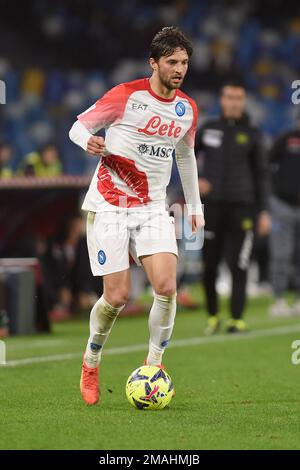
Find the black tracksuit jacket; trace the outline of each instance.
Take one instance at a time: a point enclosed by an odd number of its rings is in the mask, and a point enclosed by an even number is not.
[[[262,136],[259,130],[250,123],[248,116],[244,115],[241,119],[237,120],[221,117],[207,122],[197,133],[195,151],[196,155],[202,150],[204,156],[202,168],[199,175],[207,179],[212,185],[212,190],[205,198],[206,203],[237,203],[253,205],[257,211],[268,210],[268,195],[269,189],[267,163],[262,141]]]
[[[272,178],[272,192],[278,197],[293,206],[300,206],[300,129],[295,129],[284,134],[277,139],[274,143],[270,153],[270,162]]]

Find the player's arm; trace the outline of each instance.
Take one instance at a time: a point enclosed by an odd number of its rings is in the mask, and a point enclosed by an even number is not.
[[[191,101],[191,105],[193,110],[193,118],[191,127],[185,135],[179,142],[176,147],[175,154],[177,166],[183,189],[185,200],[188,210],[188,215],[190,216],[193,233],[202,228],[205,224],[200,196],[198,180],[198,171],[194,148],[195,144],[195,137],[198,120],[198,114],[196,102]]]
[[[260,236],[265,236],[269,234],[271,229],[271,220],[269,212],[269,203],[268,203],[270,191],[270,186],[269,169],[267,163],[266,154],[261,133],[257,130],[251,154],[251,159],[254,184],[255,184],[256,200],[259,213],[257,223],[257,231]]]
[[[105,95],[89,108],[78,116],[78,120],[73,125],[69,133],[70,139],[76,144],[92,155],[103,156],[106,150],[103,137],[95,136],[95,135],[100,129],[108,127],[120,117],[123,111],[125,98],[124,90],[124,86],[121,84],[108,91]]]
[[[188,215],[191,216],[192,232],[194,233],[205,225],[198,183],[198,172],[194,149],[185,143],[183,138],[176,147],[176,162],[182,185],[186,204],[188,209]]]
[[[92,155],[99,156],[103,156],[105,153],[105,145],[104,138],[99,136],[93,136],[87,129],[78,119],[73,125],[69,132],[69,136],[72,141],[79,146]]]
[[[206,159],[205,148],[203,138],[206,127],[204,124],[196,133],[195,140],[195,152],[196,158],[198,162],[199,178],[199,187],[201,196],[206,197],[212,190],[212,184],[209,180],[205,175],[204,171],[205,167],[205,157]]]
[[[271,148],[269,154],[269,160],[270,168],[271,172],[275,172],[278,167],[278,165],[280,161],[284,154],[284,150],[287,136],[288,134],[286,133],[282,135],[277,139],[276,139]]]

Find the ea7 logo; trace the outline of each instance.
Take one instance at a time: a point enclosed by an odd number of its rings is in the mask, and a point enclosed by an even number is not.
[[[6,104],[6,86],[4,81],[0,80],[0,104]]]
[[[141,110],[145,111],[147,109],[148,105],[140,103],[137,103],[133,102],[132,105],[132,109],[135,110]]]
[[[299,365],[300,363],[300,340],[296,340],[291,344],[292,349],[296,349],[295,350],[292,354],[291,359],[292,364],[295,365]]]
[[[300,102],[300,80],[294,80],[292,83],[291,87],[296,90],[292,93],[292,95],[291,99],[293,104],[299,104]]]

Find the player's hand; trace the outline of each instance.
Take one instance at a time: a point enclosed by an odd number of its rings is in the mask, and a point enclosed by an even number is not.
[[[99,136],[91,136],[89,140],[88,141],[87,148],[87,152],[92,155],[99,156],[103,156],[106,150],[104,138]]]
[[[257,234],[262,237],[265,236],[269,235],[269,234],[271,231],[271,219],[270,214],[264,211],[259,214],[257,222],[257,226],[256,228],[257,230]]]
[[[203,215],[191,215],[189,218],[189,222],[191,223],[192,233],[192,235],[195,235],[198,231],[204,227],[205,223],[205,221]]]
[[[199,190],[201,195],[204,196],[205,196],[210,193],[212,189],[212,185],[208,180],[204,178],[200,178],[199,181]]]

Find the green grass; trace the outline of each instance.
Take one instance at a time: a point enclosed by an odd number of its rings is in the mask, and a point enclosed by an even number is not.
[[[82,401],[78,389],[81,361],[80,355],[86,344],[88,322],[81,320],[55,325],[52,335],[41,335],[32,337],[7,339],[7,360],[70,353],[75,353],[75,358],[0,368],[0,449],[218,449],[296,449],[300,447],[300,366],[291,365],[292,341],[300,338],[299,319],[271,321],[266,315],[267,298],[249,302],[247,318],[253,334],[240,337],[221,336],[200,344],[172,348],[172,341],[165,355],[164,361],[174,381],[177,394],[167,409],[156,412],[134,410],[127,402],[124,391],[125,382],[130,372],[142,363],[147,350],[125,353],[103,354],[101,375],[102,395],[101,406],[87,407]],[[145,317],[119,318],[106,347],[107,351],[116,347],[148,343],[147,321]],[[172,340],[202,337],[205,318],[202,307],[200,312],[179,311]],[[295,330],[279,334],[278,327],[295,325]],[[278,330],[265,332],[274,328]]]

